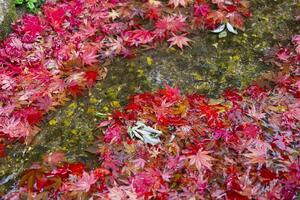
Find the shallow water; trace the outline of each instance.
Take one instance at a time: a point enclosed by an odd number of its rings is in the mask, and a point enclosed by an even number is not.
[[[300,6],[296,0],[269,1],[255,0],[253,7],[253,17],[247,24],[245,33],[240,32],[237,36],[229,34],[226,38],[220,39],[215,34],[199,32],[193,34],[191,48],[186,48],[182,51],[172,48],[168,49],[165,44],[158,49],[140,52],[135,59],[130,60],[118,59],[108,66],[109,71],[105,80],[98,82],[96,86],[81,97],[71,101],[66,105],[49,114],[41,125],[42,130],[30,146],[25,147],[19,144],[9,146],[8,156],[0,161],[0,195],[13,185],[18,174],[34,162],[40,160],[43,154],[57,151],[65,151],[68,161],[81,161],[92,167],[97,160],[85,150],[93,143],[94,134],[99,132],[96,128],[97,123],[110,111],[125,104],[129,95],[148,90],[153,90],[165,83],[173,86],[177,86],[185,92],[198,92],[206,94],[212,97],[217,97],[226,87],[233,87],[242,88],[248,85],[263,72],[275,69],[263,63],[262,59],[263,53],[278,43],[284,43],[288,41],[292,34],[298,31],[293,20],[295,13],[299,12]]]

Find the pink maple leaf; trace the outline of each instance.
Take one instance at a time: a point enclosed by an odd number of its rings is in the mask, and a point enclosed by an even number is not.
[[[189,165],[195,165],[200,172],[203,167],[210,169],[208,170],[211,170],[212,166],[211,162],[215,160],[217,160],[209,155],[208,154],[212,152],[210,151],[203,151],[200,148],[196,155],[192,155],[187,157],[190,159]]]
[[[29,124],[25,122],[21,121],[21,119],[20,118],[10,117],[11,118],[5,117],[0,117],[0,132],[4,133],[7,137],[19,139],[17,138],[24,138],[28,136],[30,134],[31,128]]]
[[[184,36],[187,34],[183,34],[181,35],[175,35],[168,40],[170,42],[171,42],[169,47],[171,47],[175,45],[177,45],[182,51],[183,47],[184,46],[189,46],[189,43],[188,42],[192,41],[188,38]]]
[[[285,48],[283,48],[279,50],[276,55],[279,60],[284,61],[288,61],[289,57],[290,59],[290,54],[289,49]]]
[[[88,45],[84,47],[82,51],[81,57],[84,64],[92,66],[94,64],[98,62],[98,57],[97,53],[98,51],[98,47],[96,46]]]
[[[205,3],[199,5],[195,4],[193,8],[194,10],[194,15],[197,16],[207,16],[211,9],[209,5]]]
[[[249,147],[248,150],[252,153],[247,153],[243,155],[251,160],[248,161],[250,162],[248,163],[255,164],[264,164],[266,162],[267,156],[267,151],[272,148],[271,147],[268,143],[259,140],[255,141],[255,147]]]
[[[116,124],[117,125],[114,125],[106,130],[105,134],[104,141],[108,143],[112,143],[116,142],[120,144],[122,141],[122,137],[121,130],[120,126]]]
[[[158,20],[155,24],[156,30],[157,28],[156,32],[170,32],[174,33],[183,32],[186,30],[186,25],[187,27],[185,20],[186,22],[186,17],[185,17],[181,15],[176,16],[176,15],[174,16],[167,16],[163,18]]]
[[[295,35],[294,37],[293,35],[292,42],[296,45],[300,45],[300,35]]]
[[[168,2],[169,5],[173,5],[174,7],[175,8],[179,6],[187,7],[185,6],[191,1],[187,0],[169,0],[169,4]]]
[[[83,172],[82,176],[76,183],[71,185],[69,189],[71,190],[78,191],[83,191],[88,192],[90,190],[91,186],[97,182],[97,179],[93,172],[90,174],[86,172]]]
[[[151,31],[144,29],[136,29],[138,30],[128,31],[124,34],[124,39],[128,42],[130,46],[138,46],[142,44],[148,44],[152,42],[154,38],[154,33]]]

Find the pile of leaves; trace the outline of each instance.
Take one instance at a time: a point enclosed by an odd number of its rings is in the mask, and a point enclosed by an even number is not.
[[[104,67],[116,56],[121,56],[125,58],[132,58],[135,54],[135,47],[154,48],[162,42],[167,41],[172,46],[177,45],[181,50],[184,46],[188,46],[190,41],[185,35],[196,29],[213,29],[223,24],[230,24],[231,28],[244,30],[244,20],[251,15],[248,9],[248,2],[244,0],[208,1],[171,0],[167,2],[153,0],[145,1],[123,0],[86,0],[56,1],[48,0],[42,7],[42,12],[37,15],[26,14],[12,26],[13,31],[0,45],[0,142],[5,143],[12,141],[19,141],[29,143],[39,130],[38,125],[46,113],[65,103],[70,95],[74,97],[82,94],[84,90],[91,87],[96,81],[105,77],[106,71]]]
[[[274,53],[273,61],[280,69],[278,73],[270,73],[256,83],[239,92],[228,88],[220,99],[210,99],[200,94],[183,94],[176,88],[166,87],[153,93],[148,92],[133,95],[128,104],[121,110],[116,110],[107,121],[100,122],[99,127],[103,132],[89,151],[99,155],[98,168],[88,171],[80,164],[69,164],[64,162],[61,152],[46,156],[42,164],[36,164],[26,171],[21,179],[18,189],[7,194],[6,199],[31,198],[37,199],[46,198],[56,199],[85,198],[118,200],[129,199],[159,199],[163,200],[188,199],[219,199],[238,200],[257,199],[292,200],[299,196],[300,186],[300,53],[300,36],[296,35],[292,40],[293,44],[289,47],[280,49]]]

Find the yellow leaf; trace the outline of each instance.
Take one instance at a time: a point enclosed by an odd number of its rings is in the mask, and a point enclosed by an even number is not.
[[[116,108],[120,107],[120,103],[117,101],[112,101],[111,104],[112,107]]]
[[[203,80],[202,76],[200,74],[196,73],[193,74],[195,80],[198,81],[199,81]]]
[[[152,63],[153,61],[151,57],[148,57],[146,58],[147,62],[148,65],[152,65]]]
[[[104,106],[103,109],[106,113],[107,112],[109,111],[109,108],[106,106]]]
[[[94,97],[91,97],[89,101],[91,104],[95,104],[99,101]]]
[[[176,107],[178,108],[174,108],[173,113],[176,115],[181,115],[185,114],[187,110],[188,102],[184,101],[186,102],[184,102],[180,104],[178,104],[180,105]]]
[[[69,106],[70,109],[76,109],[77,108],[77,104],[75,103],[71,103]]]
[[[268,108],[273,111],[275,112],[282,113],[280,112],[285,112],[287,110],[287,106],[282,106],[278,105],[280,106],[269,106]]]
[[[86,112],[90,114],[94,114],[96,112],[95,108],[91,107],[89,107]]]
[[[52,126],[57,124],[57,120],[56,119],[52,119],[48,122],[50,123],[48,124]]]
[[[75,129],[72,129],[71,132],[72,134],[77,135],[78,133],[79,132]]]

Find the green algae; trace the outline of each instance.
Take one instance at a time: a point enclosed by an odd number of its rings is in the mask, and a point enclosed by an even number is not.
[[[109,67],[109,71],[106,79],[97,83],[95,87],[86,92],[84,96],[70,102],[66,105],[47,115],[46,120],[40,125],[41,131],[30,146],[15,144],[8,147],[8,156],[0,162],[0,195],[12,186],[20,173],[34,162],[39,161],[45,153],[57,151],[65,152],[68,162],[84,162],[89,167],[95,166],[97,158],[86,150],[92,145],[96,134],[100,133],[96,126],[99,121],[105,119],[108,113],[126,103],[129,95],[161,87],[164,82],[172,86],[177,86],[185,92],[198,92],[206,94],[212,97],[217,97],[226,87],[233,87],[242,88],[247,86],[262,73],[269,70],[276,70],[264,64],[261,59],[264,52],[270,49],[273,45],[288,41],[292,34],[298,31],[297,27],[293,26],[294,22],[293,9],[300,8],[296,1],[268,1],[256,0],[253,9],[253,17],[247,24],[246,32],[240,32],[237,36],[229,34],[226,38],[218,39],[217,35],[205,32],[195,32],[192,38],[191,48],[186,48],[182,51],[174,48],[169,48],[165,45],[155,50],[151,50],[138,54],[137,58],[130,60],[116,59]]]

